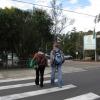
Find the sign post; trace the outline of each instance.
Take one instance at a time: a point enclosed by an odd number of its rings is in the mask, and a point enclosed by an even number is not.
[[[84,38],[84,50],[95,50],[95,62],[96,60],[96,35],[94,39],[93,36],[94,35],[85,35]]]
[[[76,59],[78,59],[78,52],[76,52]]]

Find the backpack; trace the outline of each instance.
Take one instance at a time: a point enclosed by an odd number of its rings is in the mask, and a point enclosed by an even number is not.
[[[46,66],[47,65],[47,61],[45,55],[43,54],[38,54],[37,57],[37,62],[39,66]]]
[[[55,65],[59,65],[63,63],[63,58],[61,52],[61,50],[57,50],[59,51],[54,51],[54,63]]]

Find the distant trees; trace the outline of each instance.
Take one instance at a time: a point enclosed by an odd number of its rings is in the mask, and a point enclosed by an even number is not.
[[[69,23],[68,22],[69,26],[71,24],[67,19],[66,17],[62,17],[61,19],[58,18],[60,13],[61,17],[63,15],[61,10],[57,9],[55,8],[57,7],[59,8],[61,5],[56,6],[56,0],[53,0],[52,3],[52,8],[53,6],[52,13],[52,19],[50,16],[46,11],[39,9],[34,8],[33,10],[24,11],[17,8],[13,8],[13,7],[9,9],[8,8],[2,9],[0,9],[0,53],[6,52],[4,53],[12,52],[13,54],[13,52],[17,53],[18,56],[24,58],[28,57],[31,54],[36,51],[39,47],[43,47],[44,51],[48,53],[49,53],[52,47],[52,43],[53,37],[56,33],[61,40],[62,48],[63,49],[65,54],[69,54],[73,56],[74,57],[76,56],[76,52],[80,53],[79,54],[79,58],[82,58],[83,48],[83,40],[84,32],[78,32],[74,30],[74,31],[69,34],[61,34],[66,26],[67,20]],[[89,31],[84,34],[90,34],[94,33],[91,31]],[[97,51],[100,52],[100,49],[98,48],[97,47]],[[99,39],[96,41],[100,41]],[[99,44],[97,44],[98,46],[99,48]],[[100,32],[97,33],[100,34]]]
[[[5,51],[6,53],[10,51],[11,53],[16,52],[19,57],[26,57],[31,53],[34,51],[36,51],[41,45],[44,49],[45,50],[47,46],[48,47],[50,47],[46,45],[49,44],[51,42],[52,38],[51,32],[51,28],[53,24],[52,20],[49,15],[48,15],[46,11],[38,9],[34,9],[31,11],[27,11],[21,10],[17,8],[13,8],[13,7],[9,9],[8,8],[2,9],[0,9],[0,51],[3,52]]]
[[[65,54],[68,55],[68,54],[74,56],[72,57],[76,58],[76,52],[78,52],[78,58],[81,59],[83,58],[83,51],[84,53],[83,49],[84,45],[83,46],[83,41],[84,35],[93,35],[93,31],[89,30],[88,32],[79,31],[81,32],[74,31],[69,34],[67,34],[61,35],[62,43],[62,47]],[[100,42],[99,44],[100,40],[100,36],[99,38],[100,34],[100,32],[95,33],[97,34],[97,38],[96,41],[97,43],[96,44],[97,48],[96,46],[97,55],[100,55]],[[86,57],[87,56],[91,56],[91,54],[94,59],[94,50],[88,50],[86,51],[85,52]]]
[[[65,54],[68,55],[68,54],[73,56],[75,59],[76,55],[76,52],[78,52],[80,56],[80,59],[82,57],[83,47],[83,34],[84,36],[83,32],[72,32],[69,34],[68,34],[62,36],[63,40],[62,38],[63,42],[62,40],[63,49]]]
[[[95,18],[94,22],[97,23],[99,23],[100,21],[100,14],[98,14]]]
[[[36,46],[36,48],[40,47],[40,46],[44,48],[44,50],[45,50],[48,43],[52,41],[51,28],[53,24],[52,20],[48,14],[46,13],[47,12],[39,9],[38,9],[34,11],[33,10],[32,17],[32,23],[35,23],[33,25],[33,29],[35,36],[35,38],[34,38],[36,42],[34,45]]]

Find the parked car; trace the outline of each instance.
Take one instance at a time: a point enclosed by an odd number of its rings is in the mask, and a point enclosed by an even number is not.
[[[2,62],[2,58],[0,58],[0,67],[3,63]]]
[[[48,58],[46,59],[50,59],[50,55],[46,54],[44,55]]]
[[[13,65],[16,66],[18,65],[19,59],[17,55],[15,54],[17,53],[13,53],[13,60],[12,57],[12,53],[8,53],[7,60],[8,58],[8,62],[7,62],[9,67],[10,66],[12,65],[12,59],[13,61]]]
[[[70,55],[66,55],[64,56],[65,60],[70,60],[74,58]]]
[[[0,66],[3,65],[3,61],[2,54],[0,54]]]

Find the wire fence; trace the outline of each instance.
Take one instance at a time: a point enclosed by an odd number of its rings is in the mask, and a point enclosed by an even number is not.
[[[30,59],[25,59],[17,60],[7,59],[9,60],[1,61],[0,62],[0,69],[7,69],[20,68],[30,68],[29,63],[30,63]]]

